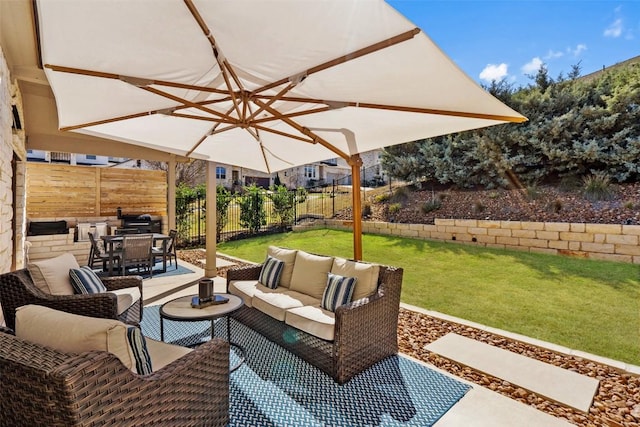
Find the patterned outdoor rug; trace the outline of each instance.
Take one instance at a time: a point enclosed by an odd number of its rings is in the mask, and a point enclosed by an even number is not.
[[[459,400],[463,397],[470,387],[402,356],[391,357],[380,362],[343,385],[338,385],[327,375],[250,329],[232,320],[231,325],[231,340],[244,348],[246,352],[246,362],[230,376],[230,426],[410,426],[431,426]],[[180,345],[209,339],[210,322],[174,322],[165,320],[165,338]],[[146,307],[141,325],[144,335],[159,340],[159,321],[158,306]],[[216,321],[216,336],[226,336],[225,320]],[[234,365],[238,359],[233,350],[230,363]]]
[[[175,260],[170,266],[167,262],[166,272],[162,273],[162,260],[155,263],[153,270],[153,278],[171,276],[194,273],[193,271],[179,264],[176,270]],[[128,274],[141,275],[143,279],[150,278],[149,272],[143,272],[137,273],[135,269],[131,269]],[[98,276],[107,276],[107,273],[97,269]]]

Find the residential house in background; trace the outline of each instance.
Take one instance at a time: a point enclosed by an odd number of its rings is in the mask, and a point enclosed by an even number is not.
[[[343,158],[334,158],[323,161],[292,168],[279,172],[278,175],[281,183],[289,188],[323,186],[334,185],[351,185],[351,168]],[[361,174],[361,184],[365,186],[376,186],[389,180],[381,165],[380,158],[382,150],[373,150],[360,155],[363,163]]]

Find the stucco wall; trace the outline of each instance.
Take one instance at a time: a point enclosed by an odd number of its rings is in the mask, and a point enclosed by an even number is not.
[[[544,253],[640,264],[640,225],[595,224],[575,223],[552,223],[512,221],[436,219],[434,224],[403,224],[380,222],[363,222],[362,229],[364,233],[393,235],[414,238],[463,243],[496,248],[502,248]],[[326,220],[325,225],[333,228],[352,229],[352,221]]]
[[[0,272],[5,272],[10,271],[11,267],[13,250],[13,232],[11,227],[13,214],[13,194],[12,189],[13,171],[11,162],[13,157],[12,133],[11,126],[12,122],[11,97],[9,73],[5,59],[0,49]]]
[[[25,159],[26,155],[24,131],[20,130],[12,131],[13,117],[12,104],[16,105],[20,114],[22,110],[21,99],[17,85],[13,84],[3,52],[0,47],[0,273],[9,271],[13,268],[22,268],[24,264],[24,251],[25,195],[24,185],[25,181],[25,163],[19,159]],[[15,154],[17,160],[14,174],[12,163]],[[15,185],[15,195],[13,190]],[[14,219],[14,209],[16,213]]]

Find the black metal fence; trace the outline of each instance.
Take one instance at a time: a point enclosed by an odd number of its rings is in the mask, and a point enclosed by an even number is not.
[[[342,189],[337,184],[322,188],[314,188],[307,191],[288,191],[289,202],[284,207],[280,198],[280,204],[271,191],[266,191],[256,194],[235,194],[228,197],[226,209],[222,212],[216,210],[218,230],[216,234],[218,241],[232,240],[256,235],[290,230],[292,225],[313,219],[334,217],[339,211],[351,206],[351,189]],[[195,196],[188,198],[177,198],[176,203],[176,218],[178,233],[179,247],[200,246],[205,244],[206,226],[206,215],[210,213],[204,196]],[[247,198],[260,198],[249,202]]]
[[[278,198],[273,191],[265,190],[260,193],[232,194],[222,203],[218,199],[218,205],[227,209],[216,209],[218,231],[216,233],[217,241],[228,241],[263,234],[290,230],[293,225],[309,220],[335,217],[339,212],[352,206],[352,180],[350,175],[344,178],[330,182],[316,182],[315,186],[309,187],[304,190],[289,190],[290,212],[283,214],[282,197]],[[187,198],[177,198],[176,203],[178,242],[180,247],[201,246],[205,244],[207,208],[204,195]],[[380,172],[380,167],[361,168],[361,187],[392,191],[392,184],[387,175]],[[247,197],[259,197],[260,200],[247,201]],[[363,190],[363,196],[366,200],[367,190]]]

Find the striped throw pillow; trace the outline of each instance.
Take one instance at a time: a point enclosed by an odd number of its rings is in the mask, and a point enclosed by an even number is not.
[[[270,256],[267,256],[260,273],[259,278],[259,282],[268,288],[275,289],[279,284],[280,279],[285,263],[282,261]]]
[[[326,310],[334,312],[340,305],[348,304],[351,300],[357,279],[354,277],[347,277],[329,273],[327,281],[327,285],[324,291],[321,303],[321,307]]]
[[[108,291],[100,279],[90,267],[85,266],[78,269],[70,269],[69,274],[73,288],[77,294],[85,294],[102,293]]]
[[[147,348],[146,341],[139,328],[135,327],[127,327],[127,337],[129,344],[135,363],[136,370],[139,375],[146,375],[152,373],[152,368],[151,359]]]

